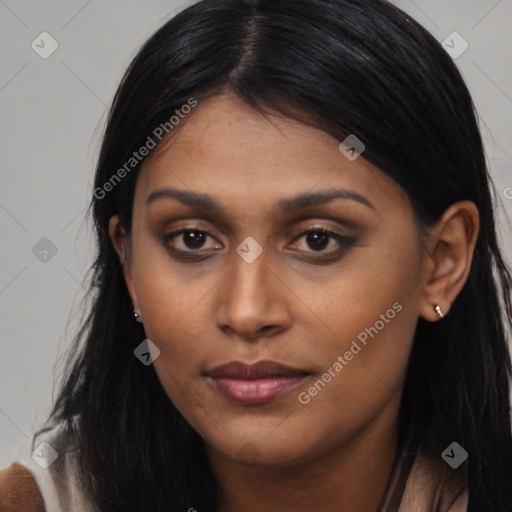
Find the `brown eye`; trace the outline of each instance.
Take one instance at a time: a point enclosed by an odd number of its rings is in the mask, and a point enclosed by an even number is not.
[[[186,246],[191,249],[199,249],[204,245],[206,237],[204,232],[195,230],[193,231],[186,231],[182,233],[183,241]]]
[[[354,238],[343,236],[337,233],[321,228],[312,228],[300,234],[296,239],[297,240],[304,239],[305,245],[311,250],[304,249],[304,252],[316,253],[334,254],[339,253],[348,248],[354,243]],[[334,246],[332,250],[324,250],[330,246],[328,245]]]
[[[315,251],[320,251],[324,249],[328,246],[330,240],[329,236],[322,232],[311,232],[306,235],[306,242],[310,248],[311,248]]]
[[[212,238],[206,231],[192,228],[185,228],[169,234],[164,237],[164,245],[174,252],[179,253],[192,253],[203,248],[208,238]],[[213,248],[218,248],[220,244],[216,244]]]

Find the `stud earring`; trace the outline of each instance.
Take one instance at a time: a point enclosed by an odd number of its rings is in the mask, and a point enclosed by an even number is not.
[[[134,316],[134,317],[137,322],[142,323],[142,318],[140,314],[135,311],[135,307],[133,308],[134,314],[133,312]]]
[[[443,312],[442,312],[441,308],[438,304],[434,304],[433,307],[435,311],[435,312],[439,318],[443,318],[444,316]]]

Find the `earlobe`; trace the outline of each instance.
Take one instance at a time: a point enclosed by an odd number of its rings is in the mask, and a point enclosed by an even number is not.
[[[448,314],[451,306],[465,284],[469,274],[479,229],[479,216],[477,208],[473,202],[466,200],[452,204],[445,212],[441,218],[429,233],[427,245],[429,249],[428,266],[425,272],[423,290],[420,307],[420,316],[429,321],[437,321]]]

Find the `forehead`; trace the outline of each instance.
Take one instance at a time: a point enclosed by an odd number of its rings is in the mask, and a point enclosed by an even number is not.
[[[184,124],[172,137],[164,141],[144,163],[137,182],[136,201],[143,201],[155,190],[165,186],[214,195],[234,205],[258,207],[269,204],[285,197],[318,189],[345,188],[365,196],[372,196],[374,201],[385,200],[396,202],[405,199],[402,189],[391,179],[362,157],[350,162],[338,149],[339,141],[325,132],[277,114],[265,117],[234,95],[226,94],[204,99],[184,120]]]

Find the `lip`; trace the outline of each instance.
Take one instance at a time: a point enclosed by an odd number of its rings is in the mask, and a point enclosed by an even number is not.
[[[267,360],[263,360],[250,364],[239,361],[233,361],[216,366],[206,372],[207,375],[213,378],[223,378],[247,380],[251,380],[264,379],[272,377],[282,377],[291,378],[303,376],[309,372],[291,367],[275,361]]]
[[[311,375],[311,373],[272,361],[262,361],[252,364],[246,364],[237,360],[211,368],[206,374],[214,384],[216,389],[222,393],[225,397],[236,403],[250,405],[262,404],[273,400],[289,392],[300,384],[306,378]]]

